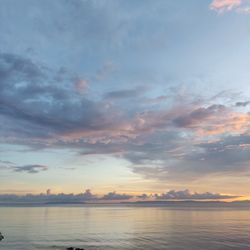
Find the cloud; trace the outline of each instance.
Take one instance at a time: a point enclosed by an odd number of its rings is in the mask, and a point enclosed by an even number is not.
[[[223,12],[224,11],[229,11],[241,5],[242,4],[242,0],[213,0],[210,5],[210,8],[214,10]]]
[[[139,201],[141,200],[146,201],[169,200],[216,200],[231,199],[241,197],[239,196],[229,195],[225,195],[217,193],[212,193],[208,192],[204,193],[191,193],[189,190],[179,191],[172,190],[166,193],[160,194],[149,195],[145,194],[137,195],[137,196],[126,194],[121,194],[114,192],[110,192],[104,195],[92,194],[91,190],[87,189],[83,193],[75,194],[63,194],[65,193],[54,194],[50,191],[45,193],[37,194],[16,195],[14,194],[0,194],[0,203],[62,203],[77,203],[88,202],[92,203],[99,202],[106,202],[135,201]]]
[[[48,166],[35,164],[28,165],[24,165],[20,166],[12,162],[6,161],[0,161],[0,169],[5,170],[10,170],[16,172],[25,172],[31,174],[36,174],[40,172],[47,171],[49,169]]]
[[[203,142],[193,145],[190,149],[185,151],[182,149],[180,154],[177,153],[175,157],[172,153],[167,158],[163,158],[159,153],[158,161],[160,159],[162,160],[157,162],[150,161],[146,161],[142,164],[138,162],[131,167],[133,172],[142,176],[147,179],[156,179],[161,181],[182,180],[186,181],[200,179],[210,176],[242,176],[250,173],[250,169],[249,165],[250,159],[250,135],[246,133],[239,135],[228,135],[223,138],[222,139],[210,142]]]
[[[85,145],[97,142],[116,140],[123,140],[130,137],[135,137],[139,128],[141,120],[136,116],[135,110],[130,114],[120,106],[116,106],[109,103],[105,100],[96,101],[90,96],[82,90],[86,87],[86,81],[73,74],[64,69],[53,70],[47,67],[22,56],[4,53],[6,54],[0,54],[0,76],[1,80],[0,93],[0,118],[4,127],[1,128],[2,132],[1,141],[5,143],[9,143],[26,144],[32,147],[42,147],[50,145],[61,146],[77,145],[80,139]],[[106,94],[111,98],[120,98],[127,97],[132,94],[140,95],[145,91],[144,87],[139,87],[132,90],[123,90]]]
[[[109,192],[109,193],[105,195],[100,199],[103,200],[128,200],[134,197],[132,195],[124,194],[119,194],[115,192]]]
[[[4,164],[9,165],[15,164],[14,163],[10,161],[6,161],[0,160],[0,164]]]
[[[225,11],[230,11],[234,10],[239,13],[250,13],[250,1],[248,0],[213,0],[210,5],[210,9],[214,10],[220,13],[227,12]]]
[[[96,199],[96,195],[94,195],[92,194],[90,189],[86,189],[85,191],[81,196],[83,200],[95,200]]]
[[[143,194],[139,195],[135,197],[137,198],[145,200],[151,197],[151,195]]]
[[[48,194],[48,192],[45,194],[42,193],[37,195],[35,194],[18,195],[8,194],[0,194],[0,202],[10,202],[17,203],[21,202],[28,203],[61,203],[80,202],[93,201],[97,199],[97,197],[96,196],[92,194],[90,190],[87,190],[82,193],[78,194],[63,194],[65,193],[53,194],[52,194],[51,190]]]
[[[189,178],[201,178],[210,174],[233,173],[242,174],[248,172],[247,161],[247,149],[241,147],[225,148],[222,154],[218,146],[215,151],[211,149],[213,142],[223,143],[230,136],[245,135],[240,137],[241,145],[245,144],[244,139],[249,132],[250,120],[250,114],[238,108],[247,104],[234,98],[229,98],[227,93],[227,103],[221,105],[222,93],[219,98],[210,98],[183,96],[181,102],[178,92],[170,92],[166,103],[154,106],[149,102],[144,102],[148,97],[148,93],[144,87],[139,87],[132,89],[118,89],[98,98],[93,98],[91,91],[76,92],[76,79],[83,79],[65,69],[53,69],[24,57],[12,54],[0,54],[0,107],[1,131],[0,142],[5,143],[27,145],[31,149],[56,148],[65,148],[73,150],[77,155],[82,157],[98,155],[107,155],[124,159],[131,164],[131,170],[145,178],[158,179],[162,181]],[[18,166],[18,164],[8,168],[14,171],[19,172],[35,173],[44,169],[36,165]],[[130,97],[136,97],[137,101],[132,103]]]
[[[77,78],[76,80],[75,78],[75,82],[74,84],[76,91],[79,91],[77,92],[81,93],[85,92],[88,87],[88,81],[84,79]]]
[[[4,132],[6,136],[5,138],[9,138],[10,133],[13,137],[19,137],[23,135],[25,139],[29,137],[44,139],[52,138],[56,135],[64,136],[76,131],[80,131],[86,134],[92,131],[95,132],[105,130],[107,126],[114,127],[116,121],[109,119],[113,114],[107,115],[108,111],[102,103],[97,103],[87,98],[80,93],[75,91],[75,87],[79,88],[83,88],[83,80],[79,80],[77,84],[71,79],[75,79],[74,75],[66,72],[56,71],[51,70],[36,64],[30,60],[17,55],[9,54],[0,54],[0,75],[1,81],[0,92],[0,113],[1,119],[6,125]]]
[[[231,133],[236,132],[245,132],[250,124],[250,115],[245,113],[236,112],[223,105],[216,105],[214,104],[206,108],[202,107],[194,110],[187,114],[181,115],[174,119],[174,123],[179,127],[186,128],[195,129],[197,133],[205,135],[220,134],[227,132]],[[237,106],[241,105],[243,104],[239,102]]]
[[[157,194],[155,195],[156,199],[163,200],[208,200],[227,199],[231,199],[240,197],[241,196],[228,195],[224,195],[216,193],[204,192],[206,193],[191,193],[187,188],[186,190],[180,191],[171,190],[167,192],[160,195]]]
[[[48,169],[48,167],[43,165],[26,165],[24,166],[17,166],[13,167],[13,170],[16,172],[26,172],[32,174],[38,173],[42,171],[47,171]]]
[[[203,107],[202,107],[192,111],[189,114],[180,116],[175,119],[174,118],[174,122],[177,126],[184,127],[191,127],[196,125],[199,124],[205,120],[209,119],[217,114],[225,111],[225,106],[221,105],[212,105],[204,109]]]
[[[235,105],[237,107],[245,107],[249,105],[250,103],[250,101],[247,101],[243,102],[236,102]]]
[[[109,92],[105,94],[105,98],[108,99],[122,99],[131,98],[135,98],[145,93],[146,89],[145,87],[136,87],[138,88],[130,89],[121,90],[113,91]]]

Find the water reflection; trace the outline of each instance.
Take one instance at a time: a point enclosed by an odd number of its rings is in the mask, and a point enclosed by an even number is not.
[[[123,250],[142,249],[190,249],[194,250],[203,249],[250,249],[250,211],[246,210],[216,208],[218,209],[194,208],[139,207],[113,206],[87,207],[18,207],[0,208],[0,230],[4,232],[5,236],[5,240],[1,244],[1,249],[23,249],[27,250],[32,249],[64,249],[68,246],[83,247],[86,249],[99,249],[106,250],[119,249]]]

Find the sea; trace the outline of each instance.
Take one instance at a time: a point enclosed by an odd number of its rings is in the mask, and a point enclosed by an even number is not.
[[[68,247],[81,248],[88,250],[174,250],[246,250],[250,249],[250,208],[193,206],[171,206],[159,205],[155,206],[141,205],[136,206],[123,204],[117,205],[113,204],[109,205],[63,205],[29,206],[0,206],[0,232],[6,237],[0,243],[0,250],[62,250]]]

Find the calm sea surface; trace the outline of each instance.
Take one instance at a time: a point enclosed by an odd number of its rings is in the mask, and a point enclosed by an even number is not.
[[[87,250],[92,250],[96,249],[105,250],[133,250],[146,249],[150,250],[154,249],[193,250],[226,249],[238,250],[250,249],[250,210],[246,209],[228,208],[210,208],[188,207],[184,208],[178,207],[155,207],[107,206],[89,207],[79,206],[60,206],[56,207],[0,207],[0,230],[5,236],[4,241],[0,242],[0,249],[22,250],[51,249],[65,249],[70,246],[77,247],[82,247]]]

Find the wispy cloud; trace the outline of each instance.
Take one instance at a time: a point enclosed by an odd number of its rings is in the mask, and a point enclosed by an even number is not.
[[[16,172],[26,172],[31,174],[35,174],[40,172],[43,171],[47,171],[48,169],[48,167],[43,165],[27,165],[23,166],[17,166],[13,167],[13,170]]]
[[[242,3],[242,1],[240,0],[213,0],[211,4],[210,3],[210,8],[214,10],[221,11],[229,11],[235,8],[240,6]]]
[[[32,174],[36,174],[40,172],[47,171],[49,169],[48,166],[36,164],[24,165],[21,166],[9,161],[0,161],[0,170],[8,170],[16,172],[22,172]]]
[[[233,11],[233,10],[239,13],[250,13],[250,1],[246,0],[213,0],[210,5],[210,8],[220,13],[222,13],[228,11]]]
[[[144,94],[146,90],[146,87],[141,86],[136,88],[130,89],[121,90],[113,91],[109,92],[105,94],[105,98],[108,99],[122,99],[131,98],[135,98],[139,96]]]
[[[244,102],[240,101],[242,102],[236,102],[235,105],[237,107],[245,107],[249,105],[250,103],[250,101],[242,101]]]

